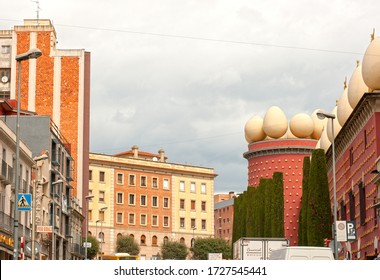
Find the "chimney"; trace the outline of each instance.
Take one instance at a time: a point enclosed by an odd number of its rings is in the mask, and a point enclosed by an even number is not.
[[[138,156],[138,149],[139,149],[137,145],[134,145],[132,148],[133,154],[133,158],[136,158],[137,160]]]
[[[159,161],[161,162],[165,162],[165,153],[163,149],[161,148],[158,152],[158,153],[160,157]]]
[[[229,197],[230,199],[234,197],[235,195],[236,194],[232,191],[229,192]]]

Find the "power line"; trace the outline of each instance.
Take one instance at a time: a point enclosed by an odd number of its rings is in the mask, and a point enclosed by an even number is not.
[[[111,28],[106,28],[87,26],[74,25],[62,24],[54,24],[55,26],[59,26],[67,28],[73,28],[91,30],[100,31],[113,32],[142,35],[172,38],[192,40],[207,41],[211,42],[224,43],[243,45],[269,47],[289,49],[308,51],[322,52],[331,53],[345,54],[356,55],[363,55],[364,53],[349,51],[336,50],[324,49],[305,47],[294,46],[288,45],[274,44],[258,42],[252,42],[232,40],[211,38],[192,36],[174,34],[170,34],[150,32],[137,31],[131,30]],[[17,21],[19,20],[0,19],[6,21]]]

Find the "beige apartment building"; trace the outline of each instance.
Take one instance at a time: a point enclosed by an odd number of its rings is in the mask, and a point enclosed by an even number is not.
[[[214,236],[214,218],[213,214],[214,178],[217,176],[212,168],[200,167],[166,162],[167,158],[161,148],[157,154],[141,151],[134,145],[131,150],[114,155],[109,155],[90,153],[90,177],[89,194],[94,196],[89,202],[88,218],[89,222],[89,234],[96,236],[101,243],[99,256],[115,253],[117,237],[122,236],[132,236],[140,245],[140,259],[150,259],[156,256],[160,251],[160,246],[169,240],[181,242],[189,248],[195,238]]]

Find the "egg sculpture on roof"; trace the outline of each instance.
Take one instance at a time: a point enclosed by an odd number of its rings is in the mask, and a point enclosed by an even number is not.
[[[255,116],[251,118],[246,122],[244,130],[245,130],[245,136],[246,140],[248,143],[252,143],[257,141],[261,141],[265,139],[266,135],[263,129],[263,120],[260,116]]]
[[[322,120],[318,118],[317,113],[320,109],[316,109],[311,115],[311,117],[314,123],[314,129],[311,135],[311,138],[317,140],[321,138],[321,135],[323,130],[327,125],[327,119],[324,119]]]
[[[357,65],[357,66],[353,72],[353,73],[349,81],[348,88],[348,92],[347,94],[349,103],[351,107],[351,108],[355,108],[364,93],[368,91],[368,87],[367,86],[364,82],[362,74],[362,66],[358,60]]]
[[[376,37],[378,38],[374,38],[368,47],[364,55],[362,65],[362,73],[363,79],[366,85],[372,90],[380,90],[380,37]],[[371,36],[374,37],[374,35]]]
[[[320,148],[325,150],[325,152],[328,150],[331,144],[331,142],[328,137],[327,132],[327,128],[325,128],[322,133],[319,141],[320,145]]]
[[[341,129],[341,126],[338,120],[337,119],[337,106],[335,106],[332,112],[335,116],[336,117],[332,120],[333,119],[328,119],[327,124],[326,130],[329,141],[332,142],[332,124],[334,124],[334,138],[335,138]]]
[[[286,116],[282,110],[278,107],[277,106],[273,106],[269,108],[264,117],[263,124],[263,129],[264,131],[269,137],[277,139],[281,137],[287,132],[288,126],[288,122]]]
[[[290,121],[289,126],[291,131],[294,135],[295,136],[299,138],[306,138],[310,136],[313,133],[314,129],[314,123],[311,117],[307,114],[303,113],[299,113],[292,117]]]
[[[349,88],[345,87],[338,102],[337,107],[337,118],[340,125],[341,126],[343,126],[349,117],[353,110],[348,100],[348,89]]]

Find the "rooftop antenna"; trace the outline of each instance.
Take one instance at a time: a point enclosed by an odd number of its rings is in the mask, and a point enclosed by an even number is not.
[[[35,0],[32,0],[30,1],[36,3],[37,7],[36,13],[37,17],[37,20],[36,25],[39,25],[39,12],[41,9],[39,5],[39,0],[33,1]]]

